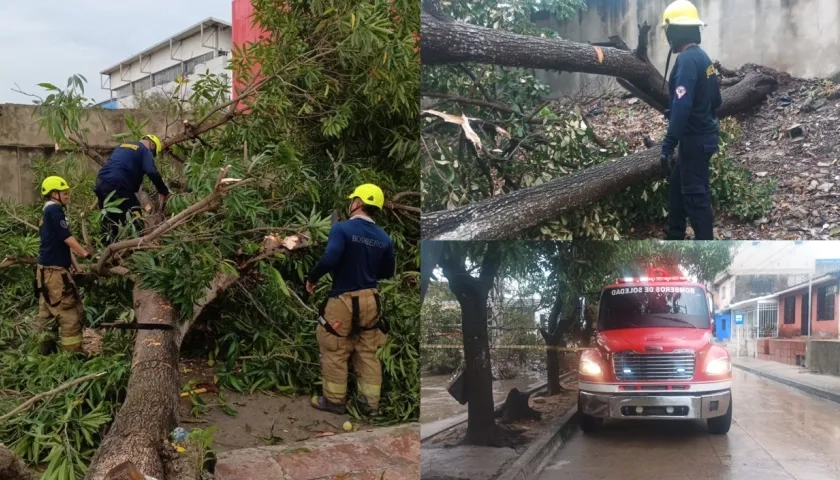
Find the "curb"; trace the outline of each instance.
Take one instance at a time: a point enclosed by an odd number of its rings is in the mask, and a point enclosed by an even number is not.
[[[732,366],[761,377],[769,379],[821,398],[838,403],[840,403],[840,394],[824,391],[811,386],[789,380],[785,378],[781,377],[748,367],[732,362]]]
[[[544,469],[551,458],[565,443],[573,433],[579,422],[578,407],[574,406],[560,421],[560,427],[556,430],[545,434],[539,438],[500,476],[495,480],[531,480]]]
[[[433,422],[429,424],[431,432],[423,433],[421,425],[421,443],[431,439],[436,436],[467,421],[468,417],[468,413],[463,413],[455,416]],[[528,389],[522,393],[532,394],[544,389],[547,387],[547,381],[542,381],[530,385]],[[559,377],[561,381],[565,380],[570,375],[577,372],[570,372]],[[494,411],[500,407],[505,402],[503,400],[494,404]],[[436,430],[432,426],[437,423],[443,426]]]

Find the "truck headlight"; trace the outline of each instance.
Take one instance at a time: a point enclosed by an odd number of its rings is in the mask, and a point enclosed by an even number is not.
[[[729,358],[719,358],[708,363],[706,367],[705,371],[707,375],[720,375],[728,373],[731,371],[731,364]]]
[[[579,369],[580,374],[588,376],[599,376],[602,372],[600,365],[592,361],[588,360],[582,360],[580,364]]]

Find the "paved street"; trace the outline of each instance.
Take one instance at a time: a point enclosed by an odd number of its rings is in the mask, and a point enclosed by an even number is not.
[[[730,480],[840,480],[840,404],[812,396],[792,388],[733,368],[734,421],[729,434],[724,436],[708,435],[703,422],[608,422],[593,437],[577,432],[549,463],[539,478],[545,480],[564,478],[574,479],[673,480],[725,479]]]

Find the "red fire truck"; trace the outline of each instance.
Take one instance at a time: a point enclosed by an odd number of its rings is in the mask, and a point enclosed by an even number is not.
[[[732,417],[731,384],[732,380],[730,356],[725,348],[712,343],[712,325],[711,298],[703,285],[689,281],[686,277],[652,276],[619,279],[616,284],[606,286],[601,293],[594,348],[583,352],[579,367],[579,410],[582,415],[581,428],[586,434],[595,431],[605,419],[705,419],[710,433],[723,435],[729,431]],[[663,271],[655,270],[652,275],[662,275]]]

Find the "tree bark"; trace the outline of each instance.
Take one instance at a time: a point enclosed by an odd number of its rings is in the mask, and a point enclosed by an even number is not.
[[[624,79],[644,95],[662,105],[668,105],[667,91],[663,87],[663,76],[650,62],[632,52],[610,47],[603,47],[564,40],[543,38],[518,34],[476,26],[461,22],[443,21],[424,11],[421,15],[421,61],[423,65],[436,65],[473,62],[502,66],[576,72],[606,75]]]
[[[432,240],[495,240],[508,238],[521,231],[558,217],[561,213],[580,208],[625,188],[659,176],[659,158],[661,145],[657,143],[653,148],[592,167],[545,183],[479,202],[456,209],[423,214],[421,222],[422,238]],[[762,101],[776,85],[776,81],[772,76],[757,72],[751,72],[737,85],[723,91],[723,103],[717,112],[720,118],[744,111]]]
[[[466,271],[464,255],[451,251],[443,254],[440,264],[449,283],[449,288],[459,301],[461,309],[465,364],[465,377],[468,408],[467,430],[464,442],[469,445],[488,446],[502,446],[501,433],[496,425],[493,398],[491,364],[487,323],[487,305],[488,295],[501,262],[498,245],[490,245],[482,261],[480,277],[476,279]]]
[[[14,454],[11,450],[0,444],[0,479],[7,480],[32,480],[35,478],[22,462]]]
[[[562,330],[558,328],[558,321],[563,309],[563,298],[564,282],[558,280],[558,289],[555,301],[549,314],[547,330],[540,332],[546,343],[546,357],[547,387],[549,395],[556,395],[563,391],[559,378],[560,374],[560,352],[555,348],[551,348],[558,346],[562,337],[560,333]]]
[[[170,431],[177,425],[180,383],[178,369],[180,341],[179,329],[167,331],[159,330],[141,330],[137,332],[126,399],[119,411],[114,422],[92,461],[86,480],[102,480],[114,468],[126,461],[133,463],[142,473],[162,480],[165,474],[164,455],[167,449],[172,449],[165,441]],[[137,321],[148,323],[176,324],[172,306],[166,298],[157,292],[135,285],[133,292]]]
[[[530,420],[541,420],[541,413],[529,406],[530,393],[520,392],[517,388],[513,388],[509,392],[504,403],[496,415],[502,418],[501,422],[506,424],[525,419]]]

